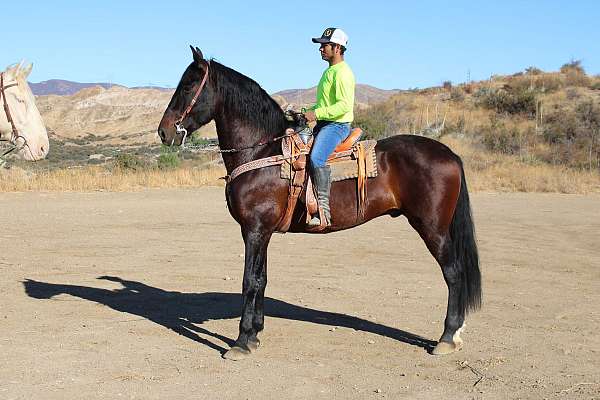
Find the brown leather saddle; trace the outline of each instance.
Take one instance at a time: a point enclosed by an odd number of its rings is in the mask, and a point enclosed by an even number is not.
[[[290,171],[289,178],[290,186],[286,211],[277,227],[277,231],[283,233],[288,231],[292,221],[292,217],[299,198],[306,208],[306,223],[310,219],[311,215],[319,213],[321,221],[325,221],[322,210],[318,205],[311,178],[307,168],[307,158],[313,143],[312,136],[308,142],[304,143],[298,134],[293,129],[286,130],[287,135],[282,141],[282,149],[284,157]],[[357,165],[357,188],[359,205],[357,218],[364,216],[367,190],[367,176],[366,169],[367,161],[366,142],[359,142],[363,132],[360,128],[354,128],[346,139],[338,145],[327,161],[328,165],[344,161],[353,160]],[[322,231],[327,227],[323,225],[310,229],[310,231]],[[282,168],[287,167],[284,162]]]

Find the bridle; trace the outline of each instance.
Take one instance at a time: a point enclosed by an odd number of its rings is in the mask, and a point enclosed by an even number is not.
[[[10,143],[13,146],[0,155],[0,165],[4,163],[3,157],[7,155],[16,150],[20,150],[22,148],[26,146],[31,151],[24,136],[20,135],[10,112],[7,100],[6,93],[6,89],[19,85],[17,81],[6,85],[4,83],[4,71],[0,75],[0,96],[3,100],[3,106],[7,119],[11,126],[12,130],[10,139],[4,139],[0,138],[0,141],[5,141]],[[19,138],[23,139],[23,143],[20,147],[17,142]]]
[[[206,65],[206,72],[202,79],[201,83],[196,92],[192,100],[182,114],[174,124],[176,130],[176,134],[182,134],[184,135],[180,146],[185,146],[185,140],[188,134],[187,129],[182,126],[182,122],[189,114],[196,103],[206,83],[209,73],[210,59]],[[286,134],[267,140],[259,142],[257,144],[240,148],[223,149],[215,150],[208,150],[211,151],[215,151],[221,153],[229,153],[238,152],[266,145],[290,136],[287,132]],[[175,137],[172,138],[171,146],[174,143]]]
[[[198,99],[206,83],[209,73],[210,60],[206,65],[206,72],[202,79],[201,83],[196,92],[192,100],[179,119],[175,122],[176,134],[184,134],[181,145],[184,146],[185,142],[188,132],[182,125],[183,120],[188,116]],[[174,137],[171,144],[172,145],[176,137]]]

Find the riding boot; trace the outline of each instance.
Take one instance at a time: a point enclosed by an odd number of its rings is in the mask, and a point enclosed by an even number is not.
[[[329,203],[331,183],[331,171],[329,166],[325,166],[323,167],[313,167],[312,172],[313,182],[316,189],[318,205],[323,211],[323,215],[325,219],[325,226],[329,226],[331,223],[330,207]],[[318,214],[309,221],[308,226],[311,227],[317,227],[321,225],[320,215]]]

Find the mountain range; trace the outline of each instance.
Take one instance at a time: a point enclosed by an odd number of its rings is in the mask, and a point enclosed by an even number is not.
[[[29,83],[31,89],[34,95],[39,96],[51,95],[66,96],[73,95],[84,89],[96,87],[100,87],[106,89],[115,88],[138,89],[150,89],[167,92],[173,92],[173,88],[154,86],[134,87],[128,88],[122,85],[102,82],[100,83],[85,83],[56,79],[53,79],[36,83]],[[356,102],[358,106],[369,106],[384,101],[393,94],[401,91],[396,89],[388,90],[381,89],[365,84],[356,84]],[[316,96],[316,86],[308,89],[290,89],[277,92],[271,95],[278,103],[304,105],[313,103]]]
[[[126,88],[126,86],[110,83],[83,83],[65,80],[55,79],[44,81],[37,83],[33,83],[29,82],[29,85],[34,95],[38,96],[43,95],[72,95],[83,89],[100,86],[99,87],[106,89],[113,87],[119,87]],[[145,86],[143,87],[135,87],[131,89],[156,89],[162,91],[169,91],[174,89],[169,88],[150,86]]]
[[[37,97],[36,102],[47,128],[59,140],[67,141],[93,135],[96,141],[114,144],[128,144],[157,143],[156,128],[175,89],[161,87],[131,88],[109,83],[82,83],[63,80],[50,80],[38,83],[30,83],[31,90]],[[296,109],[313,103],[316,96],[316,87],[308,89],[294,89],[281,91],[271,95],[280,106],[285,107],[289,105]],[[366,107],[384,101],[400,90],[383,90],[368,85],[358,84],[356,88],[356,107]],[[203,136],[213,137],[217,134],[213,122],[200,129]]]

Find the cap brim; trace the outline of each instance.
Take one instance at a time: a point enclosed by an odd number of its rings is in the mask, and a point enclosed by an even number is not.
[[[312,42],[315,43],[329,43],[330,41],[329,39],[321,38],[312,38]]]

